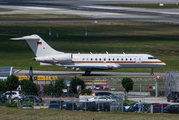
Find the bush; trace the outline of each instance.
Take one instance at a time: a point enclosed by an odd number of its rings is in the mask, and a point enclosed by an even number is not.
[[[14,102],[10,102],[11,99],[10,99],[6,101],[5,106],[8,107],[16,107],[17,108],[19,104],[19,102],[18,101]]]
[[[84,94],[87,93],[87,95],[91,95],[92,91],[89,89],[83,89],[81,92],[82,95],[86,95]]]

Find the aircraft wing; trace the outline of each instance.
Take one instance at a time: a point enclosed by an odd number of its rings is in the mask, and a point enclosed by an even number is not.
[[[65,65],[63,66],[68,68],[75,69],[79,69],[83,70],[88,69],[100,69],[98,70],[102,69],[106,69],[107,71],[108,67],[106,66],[95,66],[81,65]]]
[[[63,66],[69,68],[73,69],[77,69],[84,70],[88,69],[97,70],[103,70],[116,69],[114,68],[118,67],[120,66],[108,65],[91,65],[93,66],[89,65],[91,66],[87,65],[65,65]]]

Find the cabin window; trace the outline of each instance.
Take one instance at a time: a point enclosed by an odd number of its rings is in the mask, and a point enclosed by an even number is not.
[[[88,57],[87,60],[88,62]]]
[[[93,61],[93,58],[91,58],[91,61]]]
[[[104,60],[105,61],[106,61],[105,57]]]
[[[110,61],[110,57],[108,60]]]
[[[115,60],[113,57],[113,62]]]
[[[128,60],[126,57],[126,62]]]
[[[101,58],[98,59],[101,61]]]
[[[85,59],[86,58],[83,58],[83,62]]]
[[[132,61],[132,58],[130,58],[130,61]]]
[[[139,58],[139,61],[141,61],[141,58]]]
[[[117,58],[117,61],[119,61],[119,58]]]
[[[134,61],[136,61],[136,58],[134,58]]]
[[[123,61],[123,58],[120,60]]]
[[[97,58],[94,59],[97,61]]]

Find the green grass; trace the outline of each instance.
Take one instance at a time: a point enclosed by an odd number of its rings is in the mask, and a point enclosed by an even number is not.
[[[120,3],[118,4],[101,4],[104,5],[113,6],[128,7],[144,8],[159,9],[179,9],[179,5],[175,4],[165,4],[162,6],[161,6],[158,4],[126,4]]]
[[[8,40],[13,37],[17,37],[27,35],[36,34],[40,35],[43,39],[55,49],[59,51],[70,53],[90,53],[88,52],[97,53],[104,53],[107,51],[110,53],[139,53],[150,54],[163,61],[167,64],[165,67],[157,68],[154,70],[157,72],[162,72],[168,70],[179,70],[179,46],[179,25],[174,25],[170,24],[138,22],[122,21],[116,22],[98,22],[97,24],[93,22],[87,22],[49,23],[0,23],[0,67],[10,66],[14,66],[15,69],[29,69],[30,66],[33,66],[33,69],[38,70],[68,70],[62,67],[52,66],[40,66],[38,62],[35,62],[30,59],[35,56],[30,48],[26,42],[27,41],[14,41]],[[152,69],[121,69],[117,70],[112,71],[119,72],[150,72]],[[48,27],[50,27],[52,32],[52,37],[48,37]],[[85,29],[86,26],[88,30],[88,37],[86,38],[84,37]],[[59,35],[59,39],[55,37],[56,33],[60,34]]]
[[[15,108],[6,108],[0,107],[0,110],[1,120],[11,120],[11,119],[15,120],[19,120],[23,119],[28,120],[66,120],[104,120],[124,120],[122,119],[129,120],[175,120],[179,117],[178,116],[177,114],[149,114],[151,113],[146,114],[130,113],[114,112],[89,112],[77,111],[59,110],[54,110],[42,109],[38,110],[34,109],[30,110]]]

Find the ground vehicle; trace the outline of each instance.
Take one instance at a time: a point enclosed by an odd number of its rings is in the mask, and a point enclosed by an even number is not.
[[[2,95],[6,95],[6,98],[9,98],[11,94],[11,98],[22,98],[21,92],[17,91],[7,91]]]
[[[66,101],[62,103],[61,109],[64,110],[77,110],[77,106],[75,102],[71,101]]]
[[[97,92],[96,91],[95,96],[109,96],[113,98],[116,98],[116,96],[110,92]]]
[[[55,103],[59,105],[61,110],[61,107],[64,101],[50,101],[50,104]]]
[[[86,100],[88,101],[101,102],[116,102],[116,99],[113,99],[107,96],[97,96],[93,97],[89,99]]]
[[[86,111],[84,110],[89,111],[96,111],[96,107],[97,109],[96,104],[97,103],[93,102],[87,101],[89,102],[84,102],[79,106],[78,106],[77,110],[82,111]]]
[[[42,103],[42,98],[34,95],[26,95],[25,98],[28,99],[28,98],[32,100],[33,99],[34,99],[36,103]]]
[[[97,105],[97,111],[107,111],[105,112],[110,111],[110,102],[98,102]]]
[[[33,108],[32,104],[22,104],[21,108],[26,109],[33,109]]]
[[[60,105],[57,103],[52,103],[50,104],[48,109],[55,110],[60,110]]]
[[[137,103],[131,103],[131,104],[124,106],[126,110],[128,109],[135,104]]]
[[[154,112],[157,113],[158,113],[162,112],[162,108],[163,109],[170,104],[164,103],[162,104],[156,104],[154,108]]]
[[[1,103],[5,103],[7,100],[5,98],[1,97],[0,96],[0,101]]]
[[[167,97],[167,101],[170,102],[172,99],[174,102],[178,102],[177,101],[179,98],[179,92],[171,92]]]
[[[174,104],[172,105],[168,105],[168,106],[164,108],[164,113],[165,113],[169,112],[167,113],[179,113],[179,104]],[[166,111],[167,111],[167,112],[166,112]]]

